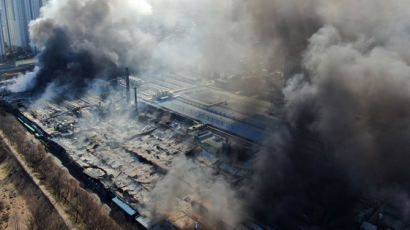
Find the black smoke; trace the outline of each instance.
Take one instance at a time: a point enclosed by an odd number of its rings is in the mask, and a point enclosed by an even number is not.
[[[84,93],[90,82],[96,78],[109,78],[115,76],[116,66],[107,59],[101,58],[99,59],[93,56],[87,50],[73,50],[70,44],[69,38],[62,28],[54,28],[50,37],[45,44],[45,49],[38,55],[39,67],[33,88],[33,90],[36,94],[40,95],[51,85],[56,88],[59,94],[64,95],[79,96]]]
[[[359,185],[352,183],[344,170],[338,164],[321,138],[316,132],[312,132],[309,127],[314,120],[311,114],[306,113],[303,119],[298,122],[297,127],[284,128],[278,134],[273,136],[271,142],[265,145],[259,156],[258,163],[255,168],[255,172],[250,188],[251,198],[248,203],[251,216],[265,225],[281,229],[357,229],[358,225],[356,221],[358,204],[364,192]]]
[[[309,44],[303,55],[300,74],[293,76],[284,90],[286,116],[290,127],[275,131],[264,150],[260,152],[260,157],[251,189],[253,197],[249,203],[251,214],[262,223],[283,229],[358,229],[360,224],[357,220],[360,211],[365,208],[367,201],[372,202],[375,209],[384,206],[392,207],[393,213],[408,225],[409,217],[410,172],[408,165],[410,158],[410,95],[408,89],[410,85],[409,66],[406,57],[393,48],[372,39],[346,37],[340,32],[343,28],[325,26],[308,38]]]

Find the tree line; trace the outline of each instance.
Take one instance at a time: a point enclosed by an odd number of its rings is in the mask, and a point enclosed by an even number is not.
[[[33,169],[41,181],[46,185],[56,198],[59,201],[69,208],[71,216],[74,218],[75,222],[87,229],[104,230],[118,230],[123,229],[109,216],[109,212],[94,194],[90,193],[82,188],[79,182],[72,177],[67,170],[57,163],[53,157],[48,153],[43,145],[29,136],[26,131],[15,118],[15,117],[3,111],[0,111],[0,129],[18,153],[22,155],[28,166]],[[41,206],[36,211],[41,212]]]

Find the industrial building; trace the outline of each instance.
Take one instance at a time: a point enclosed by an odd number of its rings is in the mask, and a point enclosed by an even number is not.
[[[222,225],[229,229],[270,229],[250,221],[234,227],[228,220],[209,221],[215,217],[207,215],[211,208],[207,199],[198,194],[195,188],[196,178],[192,179],[190,174],[180,177],[173,174],[179,160],[201,171],[211,171],[232,185],[240,185],[247,182],[254,168],[252,155],[258,152],[261,142],[272,130],[286,124],[282,120],[280,111],[273,111],[276,116],[272,115],[273,104],[251,98],[230,93],[217,88],[204,81],[193,81],[182,76],[162,79],[156,77],[141,79],[126,72],[126,76],[113,80],[117,82],[105,98],[92,91],[79,98],[60,98],[59,103],[48,101],[42,101],[32,106],[30,94],[15,94],[4,96],[8,101],[17,105],[26,117],[35,122],[57,143],[65,149],[69,158],[81,167],[82,171],[91,178],[99,181],[114,197],[111,202],[117,206],[143,229],[218,229]],[[403,224],[389,208],[376,203],[363,207],[358,218],[362,229],[404,229]],[[158,221],[152,214],[150,206],[156,203],[155,193],[157,185],[170,176],[184,192],[178,192],[172,205],[176,208],[159,213],[165,218]],[[236,158],[231,156],[235,145],[246,155]]]
[[[269,133],[269,129],[283,125],[279,109],[276,109],[277,117],[271,114],[272,107],[271,103],[227,92],[212,86],[205,82],[201,82],[191,83],[182,77],[169,77],[157,78],[153,75],[139,87],[139,97],[148,103],[174,111],[203,123],[208,124],[255,142],[261,142]]]
[[[29,32],[28,28],[30,21],[35,19],[39,17],[40,13],[40,9],[44,4],[42,0],[0,0],[1,17],[2,31],[2,36],[0,36],[0,43],[5,44],[6,48],[11,49],[16,47],[20,47],[26,50],[32,49],[33,50],[36,48],[30,44]],[[0,47],[0,53],[2,50],[1,45]]]
[[[186,159],[198,170],[212,171],[228,182],[234,184],[239,184],[246,180],[252,167],[251,157],[258,149],[259,144],[263,137],[269,135],[269,130],[282,123],[280,118],[271,116],[267,111],[272,107],[270,103],[226,92],[215,87],[206,82],[196,80],[181,76],[140,78],[130,75],[127,69],[123,77],[113,80],[116,83],[104,99],[92,91],[77,99],[61,97],[58,104],[48,101],[37,102],[36,106],[31,106],[30,95],[18,94],[6,96],[10,102],[18,102],[24,115],[37,123],[51,136],[52,140],[61,145],[67,152],[72,160],[78,164],[89,177],[99,180],[105,187],[115,194],[116,199],[111,201],[122,208],[130,216],[137,214],[145,215],[136,217],[143,225],[151,225],[149,206],[153,204],[153,194],[158,183],[168,177],[177,162]],[[192,229],[196,226],[206,226],[206,229],[218,229],[210,219],[215,218],[207,216],[207,198],[201,197],[194,188],[195,180],[176,178],[185,190],[174,199],[177,210],[161,213],[169,224],[180,229]],[[249,156],[237,159],[223,155],[228,153],[231,145],[239,146]],[[218,220],[218,224],[234,227],[228,220]],[[268,126],[259,123],[262,116],[267,124],[273,124]],[[249,104],[248,109],[243,109],[245,104]]]
[[[76,100],[64,100],[58,105],[51,102],[44,102],[35,106],[28,109],[22,109],[27,117],[38,123],[58,143],[64,148],[73,160],[83,168],[85,173],[101,182],[118,197],[113,202],[129,211],[136,210],[140,213],[145,213],[145,217],[138,217],[142,225],[148,225],[150,216],[146,212],[146,207],[153,203],[152,193],[158,181],[162,180],[181,156],[189,156],[198,168],[208,168],[219,173],[229,181],[239,181],[244,179],[249,169],[245,162],[227,162],[216,154],[223,143],[243,141],[243,145],[253,145],[241,137],[236,137],[229,133],[217,132],[214,127],[202,126],[194,130],[189,130],[197,121],[179,114],[148,101],[141,100],[139,114],[134,119],[130,118],[132,103],[124,107],[127,98],[126,91],[114,91],[108,99],[103,100],[95,95],[87,95]],[[179,229],[194,228],[195,224],[203,226],[209,225],[207,218],[196,212],[196,205],[205,202],[195,192],[188,189],[186,194],[176,201],[180,210],[175,212],[163,213],[170,225]],[[133,86],[134,81],[130,81],[129,88]],[[200,142],[195,141],[196,137],[201,137]],[[193,183],[186,181],[182,183]]]

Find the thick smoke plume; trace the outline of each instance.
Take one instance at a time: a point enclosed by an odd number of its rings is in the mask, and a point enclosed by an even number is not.
[[[410,174],[407,164],[409,160],[410,70],[410,44],[409,33],[410,23],[409,2],[405,0],[343,0],[255,0],[249,2],[234,0],[230,6],[226,1],[210,0],[154,0],[150,1],[112,0],[53,0],[42,10],[42,17],[31,24],[31,38],[42,50],[39,67],[33,88],[42,92],[51,85],[76,93],[82,91],[91,79],[111,76],[113,72],[126,66],[143,76],[153,73],[165,76],[170,71],[196,73],[205,77],[214,72],[236,74],[258,73],[261,69],[283,72],[288,82],[283,90],[286,118],[289,128],[274,130],[266,145],[256,158],[255,175],[251,182],[243,186],[239,195],[244,197],[244,218],[249,217],[265,224],[283,229],[351,229],[356,227],[355,218],[360,199],[369,197],[391,204],[400,203],[401,217],[408,222],[408,201]],[[259,87],[261,92],[267,87]]]
[[[42,16],[30,24],[30,33],[32,41],[42,50],[39,56],[39,69],[34,85],[20,88],[31,88],[41,93],[53,82],[53,86],[65,89],[65,92],[83,93],[85,87],[94,78],[107,78],[122,74],[117,70],[128,67],[134,72],[141,74],[152,72],[163,76],[170,71],[200,71],[208,73],[229,71],[233,72],[243,64],[242,59],[247,56],[253,46],[247,44],[251,36],[232,36],[243,32],[249,23],[249,19],[232,20],[232,7],[227,3],[221,3],[217,1],[190,1],[182,0],[176,1],[160,0],[152,1],[88,0],[84,1],[76,0],[51,0],[42,10]],[[220,39],[229,41],[228,46],[223,46],[219,43]]]
[[[40,65],[39,69],[36,73],[35,83],[31,86],[37,92],[44,92],[51,83],[58,89],[58,93],[65,95],[78,95],[84,93],[88,83],[99,76],[102,78],[108,76],[104,76],[104,71],[111,71],[115,70],[115,65],[109,60],[103,57],[101,58],[93,57],[87,50],[74,50],[71,46],[66,33],[60,28],[53,28],[51,32],[52,34],[46,43],[46,47],[38,57]]]
[[[35,83],[30,87],[40,93],[44,92],[48,87],[53,86],[51,90],[64,95],[76,95],[84,93],[87,86],[94,78],[109,78],[118,75],[118,68],[123,66],[124,60],[120,59],[116,52],[126,52],[126,46],[129,47],[136,42],[135,38],[138,37],[131,34],[121,34],[120,28],[114,25],[119,22],[111,19],[119,20],[123,20],[110,14],[116,14],[112,6],[112,2],[103,1],[50,1],[42,9],[42,16],[38,19],[30,23],[30,33],[32,41],[42,50],[38,57],[39,61],[39,70],[36,74]],[[144,6],[138,3],[137,6],[127,10],[137,9],[136,13],[144,14],[149,12],[149,8],[144,11]],[[143,53],[133,47],[135,52],[140,54],[138,57],[133,56],[134,63],[139,63],[136,59],[143,56]],[[116,43],[113,42],[113,35],[121,39],[115,39]],[[120,57],[128,56],[126,53]],[[129,36],[133,37],[132,42]],[[128,22],[124,21],[122,23],[126,24]]]
[[[408,1],[313,1],[302,11],[292,17],[303,18],[314,16],[314,26],[320,25],[318,30],[311,34],[294,31],[299,26],[285,27],[295,33],[296,39],[306,45],[300,55],[292,58],[300,58],[299,73],[290,79],[284,90],[287,118],[291,126],[289,135],[280,130],[271,138],[276,140],[274,145],[268,145],[260,157],[262,163],[258,168],[254,184],[255,198],[250,207],[262,222],[286,229],[349,229],[358,228],[356,218],[360,209],[360,199],[373,199],[372,201],[394,206],[401,219],[408,222],[409,171],[407,165],[409,158],[409,115],[410,95],[407,90],[410,84],[408,50],[409,42],[407,29],[409,25]],[[298,6],[297,1],[280,1],[280,4],[263,2],[273,7],[288,6]],[[304,25],[305,20],[296,20],[296,25]]]

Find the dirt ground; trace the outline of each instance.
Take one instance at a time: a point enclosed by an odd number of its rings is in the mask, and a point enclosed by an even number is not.
[[[0,163],[0,229],[11,230],[27,230],[30,223],[31,215],[30,211],[22,195],[19,195],[15,186],[15,182],[11,176],[14,173],[6,159]],[[5,149],[0,147],[0,151],[4,151]]]

